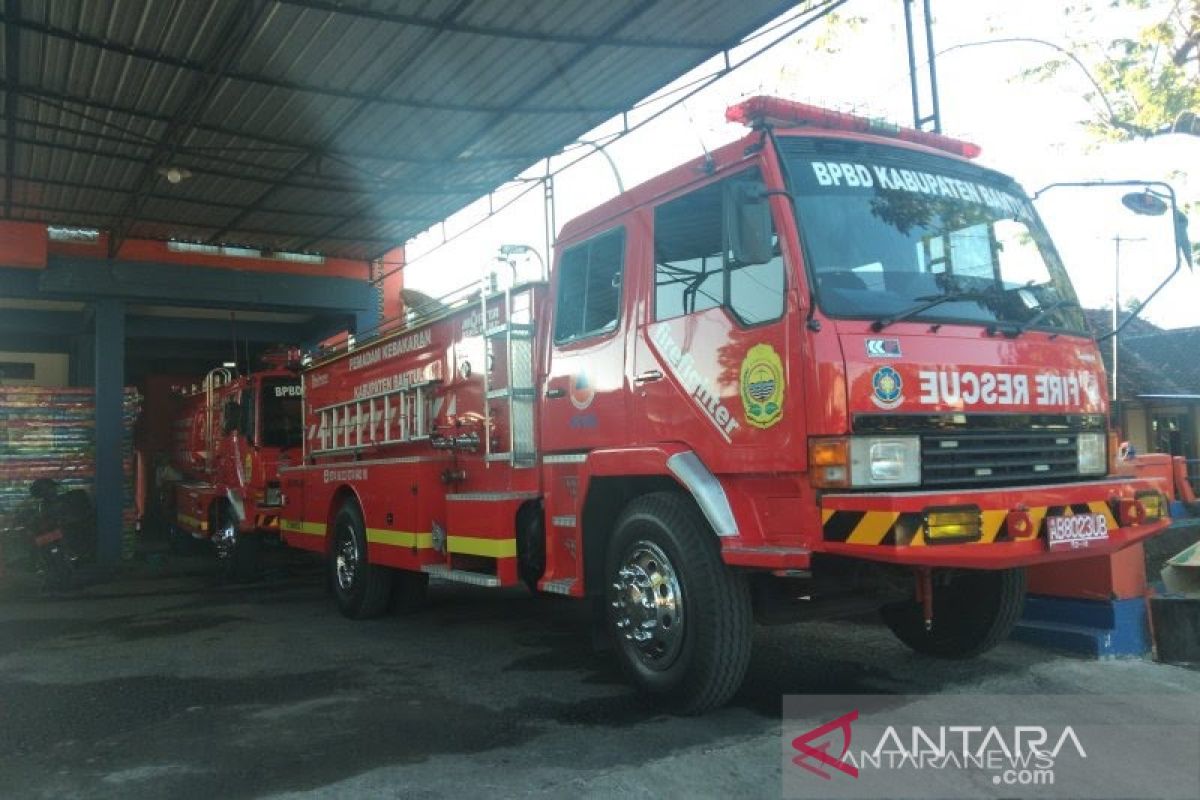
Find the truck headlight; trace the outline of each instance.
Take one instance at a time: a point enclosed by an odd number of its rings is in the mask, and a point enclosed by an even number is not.
[[[1107,445],[1107,435],[1103,432],[1085,432],[1077,435],[1077,463],[1078,473],[1082,475],[1106,474],[1108,468]]]
[[[810,479],[815,486],[822,488],[900,486],[917,486],[921,480],[921,458],[920,439],[916,436],[852,436],[811,439],[809,446]]]
[[[850,469],[852,486],[904,486],[919,485],[921,478],[920,439],[915,436],[900,437],[850,437]]]

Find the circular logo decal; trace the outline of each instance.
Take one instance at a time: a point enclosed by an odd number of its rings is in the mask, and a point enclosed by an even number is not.
[[[747,422],[758,428],[770,428],[782,418],[784,390],[784,375],[781,359],[770,344],[757,344],[748,351],[742,363],[740,373],[740,392]]]
[[[877,369],[872,378],[873,394],[872,399],[875,404],[881,408],[890,409],[897,407],[903,402],[903,383],[900,375],[893,367],[885,366]]]
[[[571,401],[575,408],[581,411],[586,410],[594,400],[595,392],[585,374],[577,374],[572,376],[570,385],[569,396]]]

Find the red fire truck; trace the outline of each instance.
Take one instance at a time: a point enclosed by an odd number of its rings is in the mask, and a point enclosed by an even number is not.
[[[1149,483],[1110,477],[1112,446],[1102,364],[1058,255],[1024,192],[1010,178],[974,164],[975,145],[772,98],[755,98],[730,109],[729,118],[749,125],[746,137],[610,200],[562,229],[550,280],[488,290],[310,365],[303,373],[305,436],[302,462],[284,468],[283,539],[328,557],[332,590],[343,613],[354,618],[381,614],[393,594],[419,595],[430,576],[492,588],[519,583],[596,603],[632,682],[688,713],[714,707],[736,692],[748,664],[753,621],[838,616],[877,607],[900,640],[921,653],[953,658],[977,655],[1008,635],[1021,610],[1025,566],[1116,551],[1167,526],[1163,499]]]
[[[225,367],[209,371],[202,383],[185,391],[173,424],[174,444],[171,462],[182,478],[172,485],[175,530],[194,538],[212,540],[218,555],[234,573],[244,574],[253,569],[262,534],[278,533],[282,492],[276,470],[292,456],[298,461],[302,442],[301,391],[297,369],[288,365],[289,354],[279,353],[265,357],[266,370],[238,376]]]

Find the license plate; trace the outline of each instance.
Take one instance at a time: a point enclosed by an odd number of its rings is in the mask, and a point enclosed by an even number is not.
[[[1109,537],[1106,517],[1102,514],[1077,514],[1072,516],[1054,517],[1046,517],[1047,541],[1049,550],[1076,549],[1086,549],[1094,543],[1106,541]]]

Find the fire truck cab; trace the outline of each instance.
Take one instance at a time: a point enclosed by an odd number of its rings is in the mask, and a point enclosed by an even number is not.
[[[982,652],[1006,637],[1021,613],[1025,566],[1116,551],[1167,526],[1164,500],[1150,483],[1113,477],[1103,368],[1062,264],[1027,196],[1012,179],[972,163],[978,148],[956,140],[771,98],[755,98],[730,109],[729,117],[752,128],[745,137],[606,202],[562,228],[549,282],[481,290],[380,338],[315,362],[303,375],[306,433],[303,463],[283,468],[285,541],[329,556],[332,589],[344,614],[355,617],[381,613],[394,595],[418,596],[430,575],[487,586],[516,584],[595,602],[634,684],[690,713],[724,703],[739,687],[749,661],[752,622],[830,617],[877,609],[902,642],[923,653],[961,659]]]
[[[287,365],[288,357],[282,353],[265,356],[266,370],[238,376],[225,367],[211,370],[199,385],[185,389],[174,424],[175,447],[172,453],[172,465],[181,478],[173,483],[174,530],[195,539],[211,540],[219,557],[238,575],[253,570],[261,536],[277,534],[283,497],[277,471],[280,464],[298,457],[302,439],[301,390],[296,369]]]

